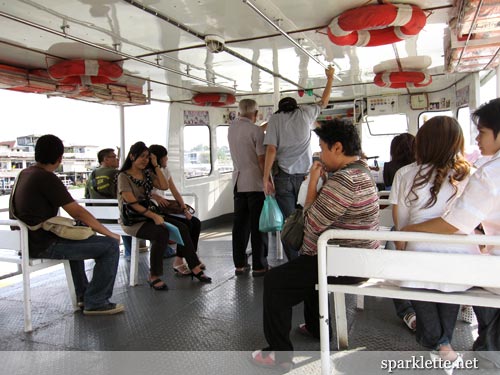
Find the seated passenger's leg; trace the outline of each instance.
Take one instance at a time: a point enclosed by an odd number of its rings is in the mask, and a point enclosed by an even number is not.
[[[157,225],[153,222],[147,220],[140,228],[137,233],[138,238],[146,239],[151,242],[150,257],[150,271],[151,281],[163,275],[163,254],[168,245],[169,235],[168,229],[163,225]]]
[[[72,266],[72,273],[74,278],[79,281],[75,281],[75,288],[80,288],[85,282],[82,277],[83,267],[83,261],[86,259],[95,259],[95,263],[92,280],[89,283],[84,296],[85,309],[93,309],[103,307],[110,303],[109,299],[112,295],[119,259],[119,243],[114,239],[109,237],[97,236],[93,236],[85,240],[80,240],[76,241],[72,240],[60,239],[51,245],[41,256],[53,259],[66,259],[79,262],[71,262]],[[81,283],[78,287],[76,283]]]
[[[269,350],[276,351],[276,362],[290,362],[293,356],[293,346],[290,340],[289,335],[291,329],[292,311],[292,307],[302,302],[307,295],[314,289],[317,279],[317,261],[317,257],[313,256],[301,256],[278,267],[271,269],[266,275],[264,281],[264,293],[263,304],[264,316],[263,320],[264,326],[264,333],[269,346]]]
[[[452,327],[454,328],[459,309],[459,305],[455,305],[439,304],[431,302],[417,301],[412,300],[411,303],[413,306],[416,313],[417,321],[416,340],[423,346],[431,350],[437,350],[441,344],[451,343]]]

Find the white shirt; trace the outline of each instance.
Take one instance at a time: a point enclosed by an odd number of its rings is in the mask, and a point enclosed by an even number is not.
[[[172,177],[170,172],[167,167],[163,168],[160,168],[161,172],[164,174],[165,178],[167,181],[168,182],[171,177]],[[165,190],[161,190],[156,188],[153,188],[152,193],[154,193],[162,197],[166,195],[166,191],[169,189]]]
[[[463,233],[471,233],[481,222],[486,235],[500,235],[500,150],[488,161],[483,164],[471,177],[462,194],[442,217],[444,220],[458,229]],[[495,255],[500,255],[500,250],[497,246],[492,252]]]
[[[428,201],[431,196],[430,191],[431,184],[427,184],[415,191],[418,197],[413,201],[414,195],[410,193],[414,179],[419,170],[420,166],[415,163],[413,163],[398,170],[394,179],[389,200],[393,204],[397,204],[398,228],[413,224],[417,224],[442,215],[462,192],[467,184],[468,179],[463,180],[457,184],[457,193],[453,196],[454,190],[451,184],[446,181],[442,185],[434,205],[430,207],[425,207]],[[456,245],[418,242],[408,242],[406,250],[414,251],[448,253],[465,253],[480,254],[478,247],[474,245]],[[469,289],[470,286],[463,285],[411,282],[404,281],[397,284],[404,287],[435,289],[445,292],[462,291]],[[471,233],[475,227],[464,233]],[[430,167],[423,165],[424,169]],[[430,179],[433,181],[434,176]]]

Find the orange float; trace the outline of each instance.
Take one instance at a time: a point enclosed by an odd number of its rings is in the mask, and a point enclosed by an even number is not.
[[[333,19],[330,24],[327,31],[329,39],[335,44],[343,46],[347,45],[356,46],[375,46],[395,43],[413,36],[419,33],[426,23],[426,15],[420,8],[414,5],[404,4],[375,4],[348,10]]]
[[[398,72],[388,72],[378,73],[375,75],[374,82],[377,86],[383,87],[398,88],[406,88],[423,87],[429,85],[432,81],[432,77],[428,73],[416,71],[400,71]]]
[[[193,96],[192,100],[193,104],[201,106],[208,106],[219,107],[234,104],[236,100],[235,96],[231,94],[207,93],[200,93]]]
[[[80,84],[84,85],[95,84],[104,84],[114,82],[124,74],[121,66],[115,63],[101,60],[68,60],[66,61],[62,61],[51,66],[48,70],[50,76],[63,84]]]

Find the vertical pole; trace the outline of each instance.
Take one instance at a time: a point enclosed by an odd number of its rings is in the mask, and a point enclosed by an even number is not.
[[[119,108],[120,120],[120,165],[123,165],[124,162],[126,157],[125,142],[125,121],[124,106],[120,104]]]
[[[496,69],[496,97],[499,98],[500,98],[500,64]]]

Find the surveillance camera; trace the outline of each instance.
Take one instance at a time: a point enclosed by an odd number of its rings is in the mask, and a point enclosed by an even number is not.
[[[208,49],[210,51],[213,53],[218,53],[223,51],[225,42],[223,38],[219,36],[215,35],[207,35],[205,38],[205,42]]]

